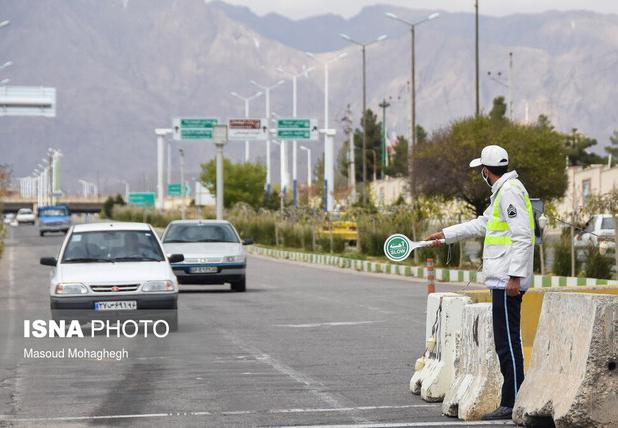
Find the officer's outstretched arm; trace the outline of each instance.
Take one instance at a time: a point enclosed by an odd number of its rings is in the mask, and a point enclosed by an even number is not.
[[[451,243],[484,236],[486,232],[486,226],[489,219],[489,207],[483,214],[475,219],[459,224],[448,227],[443,229],[444,236],[447,244]]]
[[[529,263],[531,254],[534,250],[532,241],[533,233],[531,229],[530,218],[526,205],[523,191],[515,187],[503,189],[500,205],[501,214],[508,224],[511,232],[512,246],[512,251],[509,268],[507,274],[513,277],[526,277],[531,273]]]

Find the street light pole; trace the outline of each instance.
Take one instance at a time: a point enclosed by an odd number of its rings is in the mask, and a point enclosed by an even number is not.
[[[180,168],[181,202],[181,218],[185,220],[186,214],[186,204],[185,206],[186,200],[185,190],[184,167],[184,150],[181,148],[179,148],[180,160]]]
[[[362,194],[362,200],[364,206],[367,202],[367,193],[366,189],[367,179],[367,168],[366,155],[367,135],[365,123],[366,109],[366,48],[370,45],[384,40],[388,37],[385,35],[380,35],[377,39],[367,43],[362,43],[355,40],[346,34],[340,33],[340,36],[351,43],[361,46],[362,54],[362,80],[363,88],[362,93],[363,97],[362,104],[362,110],[361,125],[363,128],[362,153],[362,168],[363,172],[362,175],[363,179]]]
[[[250,83],[259,88],[263,90],[265,94],[265,109],[267,122],[269,125],[271,120],[270,105],[270,91],[285,82],[283,79],[271,86],[266,86],[258,84],[255,80],[251,80]],[[270,133],[267,133],[266,146],[266,161],[267,171],[266,184],[265,188],[267,195],[270,195],[272,190],[271,179],[271,171],[270,148]]]
[[[311,161],[311,149],[307,148],[308,147],[301,146],[300,148],[305,151],[307,152],[307,184],[308,194],[309,196],[309,191],[312,185]]]
[[[386,13],[387,17],[409,26],[411,34],[411,66],[410,73],[411,95],[411,125],[408,152],[408,172],[410,179],[410,196],[413,202],[415,197],[416,185],[414,151],[417,142],[416,117],[416,93],[415,60],[415,27],[423,23],[437,18],[440,16],[437,12],[431,14],[425,18],[415,22],[408,21],[392,13]]]
[[[334,168],[335,160],[333,139],[328,137],[327,133],[324,133],[324,177],[326,197],[325,209],[330,212],[333,208],[334,178],[335,174]],[[324,73],[324,123],[323,128],[328,130],[329,116],[329,64],[334,62],[347,56],[346,51],[327,61],[321,61],[313,54],[309,52],[305,52],[306,55],[319,62],[323,65]]]
[[[165,155],[165,136],[172,134],[172,129],[162,128],[155,129],[155,134],[157,137],[157,197],[158,199],[157,204],[159,209],[164,209],[164,178],[163,174],[165,162],[164,163]]]
[[[303,71],[299,73],[290,72],[285,70],[281,67],[276,68],[278,71],[288,75],[292,79],[293,95],[292,103],[293,107],[293,117],[297,118],[297,79],[303,75],[307,77],[309,72],[315,68],[313,67],[306,68],[303,66]],[[293,206],[297,208],[297,140],[292,140],[292,184],[293,202]],[[282,149],[285,152],[284,148],[285,142],[282,140]],[[286,158],[286,165],[287,163],[287,156]]]
[[[244,103],[244,110],[245,118],[248,118],[250,113],[250,102],[255,99],[262,95],[262,91],[260,91],[255,94],[249,97],[244,97],[235,92],[231,92],[231,95],[243,101]],[[249,140],[245,140],[245,146],[244,161],[249,163],[250,149],[250,145]]]
[[[382,136],[381,159],[381,179],[384,179],[385,174],[385,170],[388,164],[387,152],[386,145],[387,139],[386,116],[386,110],[391,104],[384,99],[379,105],[380,108],[382,108],[383,115],[382,116]]]

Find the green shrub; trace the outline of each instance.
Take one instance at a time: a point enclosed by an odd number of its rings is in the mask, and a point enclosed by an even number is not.
[[[605,255],[601,255],[597,247],[590,246],[587,250],[585,265],[585,274],[587,278],[607,279],[611,279],[612,273],[613,260]]]
[[[567,230],[567,234],[563,232],[559,241],[554,246],[554,262],[552,270],[555,275],[562,276],[571,276],[571,250],[570,235]],[[581,263],[576,259],[575,273],[579,272]]]

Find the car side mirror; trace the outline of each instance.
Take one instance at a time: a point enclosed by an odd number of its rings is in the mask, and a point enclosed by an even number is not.
[[[253,240],[249,238],[250,239],[245,239],[242,243],[242,245],[253,245],[254,243],[254,241]]]
[[[51,266],[53,267],[57,265],[57,259],[54,257],[41,257],[40,260],[40,264],[43,265],[47,266]]]
[[[184,259],[185,259],[183,254],[171,254],[168,258],[169,263],[179,263],[184,261]]]

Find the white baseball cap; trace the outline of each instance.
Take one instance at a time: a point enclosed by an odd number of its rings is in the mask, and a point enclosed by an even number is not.
[[[481,153],[481,157],[476,159],[472,160],[469,165],[472,168],[477,167],[482,165],[487,166],[504,166],[508,165],[508,155],[507,151],[503,148],[499,146],[495,145],[491,145],[484,147]]]

